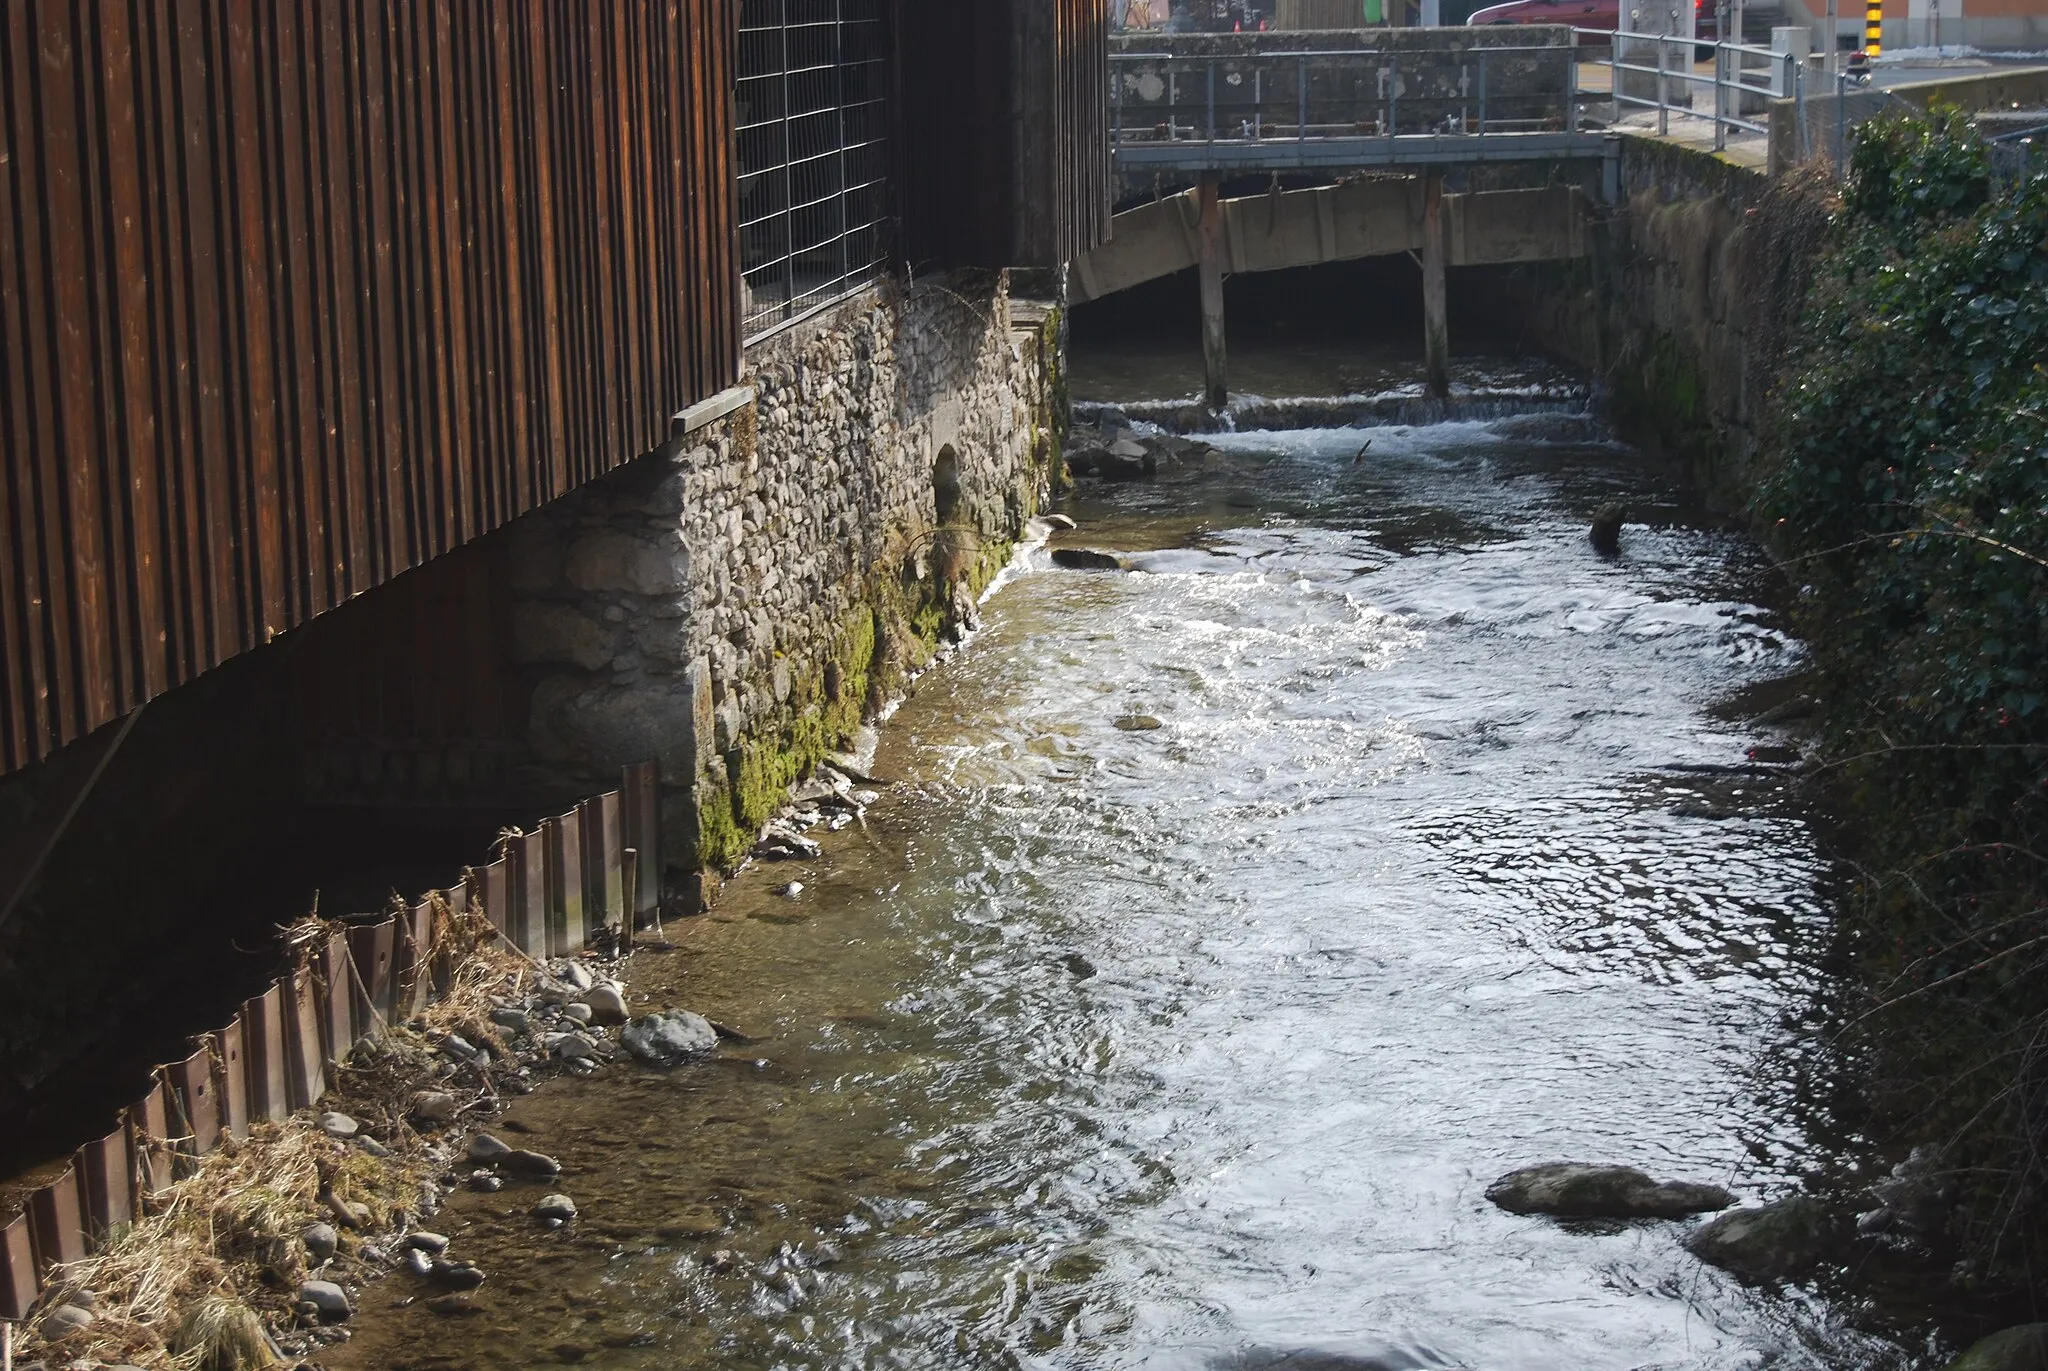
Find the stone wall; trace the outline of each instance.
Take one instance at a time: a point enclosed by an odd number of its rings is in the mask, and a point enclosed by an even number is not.
[[[1551,351],[1589,371],[1621,433],[1633,443],[1689,461],[1703,489],[1726,509],[1745,504],[1780,365],[1807,286],[1825,219],[1827,190],[1807,176],[1769,178],[1700,150],[1624,136],[1620,161],[1622,199],[1593,226],[1593,254],[1586,260],[1520,269],[1513,278],[1531,334]]]
[[[872,291],[749,349],[743,379],[754,401],[515,524],[508,535],[516,658],[533,674],[530,738],[537,759],[569,790],[634,758],[657,757],[663,766],[665,857],[677,879],[731,865],[816,760],[841,741],[974,616],[974,596],[1001,566],[1054,480],[1062,431],[1057,307],[1011,300],[1006,275],[976,273]]]

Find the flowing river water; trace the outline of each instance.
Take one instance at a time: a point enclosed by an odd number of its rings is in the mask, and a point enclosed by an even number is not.
[[[823,861],[745,872],[713,913],[669,930],[676,952],[635,957],[633,989],[732,1023],[758,1040],[666,1074],[621,1064],[518,1102],[521,1142],[560,1157],[582,1218],[554,1235],[524,1217],[538,1190],[458,1195],[440,1225],[492,1276],[471,1319],[436,1318],[400,1275],[381,1283],[335,1367],[602,1367],[1465,1368],[1509,1371],[1906,1366],[1816,1290],[1747,1288],[1688,1256],[1681,1222],[1567,1223],[1501,1213],[1482,1194],[1499,1173],[1546,1159],[1610,1160],[1771,1199],[1825,1160],[1805,1103],[1827,939],[1827,868],[1779,770],[1746,758],[1769,735],[1727,702],[1797,668],[1801,650],[1761,603],[1769,572],[1754,544],[1693,511],[1669,474],[1580,419],[1554,414],[1411,427],[1231,433],[1201,471],[1081,494],[1069,543],[1126,552],[1132,573],[1055,571],[1037,550],[985,602],[986,626],[883,725],[873,769],[895,782],[862,824],[826,837]],[[1634,508],[1622,556],[1603,560],[1586,542],[1586,511],[1611,498]]]

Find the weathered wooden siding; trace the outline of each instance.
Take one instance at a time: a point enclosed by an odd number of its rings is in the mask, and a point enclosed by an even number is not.
[[[739,346],[731,155],[731,0],[11,0],[0,6],[0,728],[0,771],[13,770],[173,686],[660,444],[674,412],[732,382]]]

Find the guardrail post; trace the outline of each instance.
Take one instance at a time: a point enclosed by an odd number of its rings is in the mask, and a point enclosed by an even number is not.
[[[1297,129],[1297,141],[1303,141],[1306,137],[1308,110],[1306,55],[1297,55],[1298,112]]]
[[[1668,135],[1669,127],[1668,87],[1666,74],[1667,62],[1666,39],[1664,35],[1656,35],[1657,62],[1656,93],[1658,112],[1658,132],[1660,137]]]
[[[1478,135],[1485,136],[1487,123],[1488,78],[1487,50],[1479,47],[1476,51],[1478,58]]]
[[[1714,51],[1714,147],[1716,151],[1725,150],[1727,128],[1726,121],[1726,69],[1729,54],[1722,43],[1717,42]]]

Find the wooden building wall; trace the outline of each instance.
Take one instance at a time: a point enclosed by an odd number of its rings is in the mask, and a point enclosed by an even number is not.
[[[0,773],[18,768],[166,690],[658,445],[675,411],[732,383],[740,356],[731,158],[731,0],[5,0],[0,23]]]

